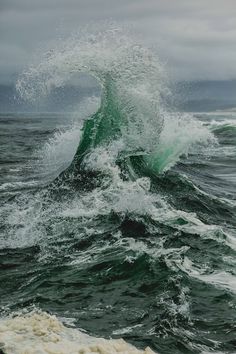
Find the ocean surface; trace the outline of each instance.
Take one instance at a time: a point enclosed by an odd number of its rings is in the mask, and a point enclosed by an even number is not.
[[[147,51],[114,32],[80,41],[75,45],[74,41],[46,56],[40,65],[24,74],[17,85],[19,92],[28,99],[49,93],[50,87],[62,85],[69,73],[85,70],[100,81],[103,92],[101,98],[89,97],[73,113],[0,113],[0,351],[7,353],[139,353],[131,344],[147,353],[171,354],[210,353],[236,353],[236,111],[219,111],[204,113],[183,113],[168,109],[162,101],[163,95],[168,94],[163,87],[162,72],[158,64]],[[126,342],[109,340],[123,338]]]

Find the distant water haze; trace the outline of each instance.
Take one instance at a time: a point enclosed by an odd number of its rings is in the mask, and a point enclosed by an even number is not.
[[[101,93],[101,89],[96,81],[89,76],[83,75],[81,79],[63,87],[54,89],[49,96],[36,102],[32,103],[24,101],[19,97],[14,85],[0,85],[0,112],[12,112],[23,111],[38,112],[42,111],[53,112],[57,112],[76,111],[79,103],[84,99],[91,96],[100,97]],[[236,107],[236,80],[228,81],[183,81],[170,84],[171,93],[170,104],[172,108],[182,111],[199,112],[232,109]]]

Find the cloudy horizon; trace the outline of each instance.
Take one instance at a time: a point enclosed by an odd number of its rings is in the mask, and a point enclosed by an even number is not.
[[[236,3],[232,0],[221,1],[217,0],[197,1],[181,0],[177,1],[151,0],[122,0],[118,2],[111,0],[48,0],[35,1],[29,0],[0,0],[0,49],[1,53],[0,64],[0,83],[12,83],[23,69],[29,64],[32,57],[42,47],[50,46],[50,43],[62,36],[66,37],[89,23],[100,23],[111,19],[122,26],[129,26],[137,35],[146,46],[155,48],[154,50],[165,64],[170,76],[176,80],[227,80],[236,79]]]

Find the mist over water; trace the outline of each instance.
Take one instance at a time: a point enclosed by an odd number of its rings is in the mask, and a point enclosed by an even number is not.
[[[5,286],[0,290],[2,318],[0,325],[0,342],[5,353],[19,353],[33,345],[42,352],[58,352],[58,344],[62,353],[75,352],[129,352],[136,353],[136,349],[123,342],[103,341],[94,337],[122,338],[141,349],[151,347],[145,352],[172,353],[233,353],[235,349],[234,329],[236,298],[235,274],[236,178],[236,117],[234,111],[202,114],[179,113],[167,105],[165,97],[171,94],[166,83],[165,70],[154,55],[117,28],[110,28],[102,32],[81,34],[60,42],[42,58],[41,62],[25,71],[18,80],[17,90],[24,99],[36,100],[65,85],[75,76],[84,73],[93,76],[101,87],[101,99],[89,97],[81,102],[73,116],[47,114],[22,116],[16,115],[0,115],[3,149],[0,157],[3,168],[0,190],[0,253],[1,261],[0,280]],[[89,333],[89,337],[79,331],[81,328]],[[58,316],[60,321],[44,312]],[[41,332],[46,322],[46,331]],[[23,330],[24,336],[17,336]]]

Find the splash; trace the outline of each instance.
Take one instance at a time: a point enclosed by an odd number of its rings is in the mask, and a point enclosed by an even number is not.
[[[117,163],[129,178],[135,178],[141,175],[150,175],[162,172],[173,166],[183,154],[187,154],[190,148],[197,143],[206,143],[213,139],[209,131],[189,116],[188,118],[169,113],[165,104],[165,99],[170,93],[167,87],[164,68],[150,50],[144,48],[134,40],[128,37],[122,29],[111,28],[95,34],[82,33],[58,44],[54,49],[47,53],[39,64],[30,68],[22,75],[17,84],[18,91],[23,98],[33,100],[41,96],[48,95],[54,88],[63,86],[76,76],[82,73],[87,73],[96,79],[102,88],[102,95],[100,108],[84,122],[81,138],[71,166],[70,171],[76,172],[80,171],[85,158],[96,147],[105,148],[114,141],[122,140],[123,147],[117,158]]]

